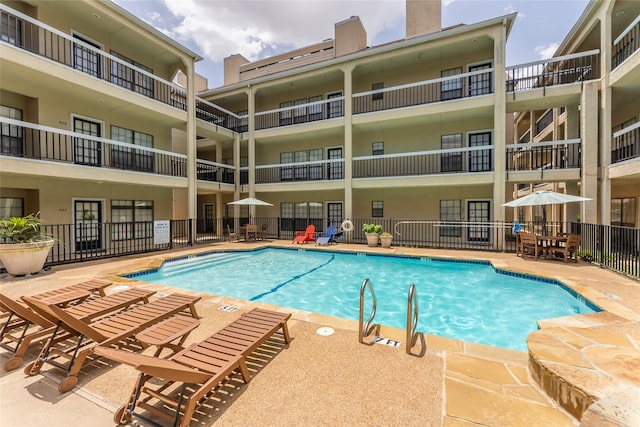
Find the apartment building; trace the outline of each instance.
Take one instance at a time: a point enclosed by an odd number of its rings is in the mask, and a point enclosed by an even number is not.
[[[319,230],[348,218],[369,222],[402,222],[395,231],[421,233],[428,227],[440,237],[500,249],[503,242],[490,223],[527,215],[501,204],[542,185],[594,199],[587,203],[553,209],[555,219],[609,223],[622,216],[625,224],[638,226],[640,53],[638,48],[640,3],[632,1],[591,1],[553,60],[507,67],[506,44],[517,14],[442,29],[440,3],[407,0],[406,38],[382,45],[368,46],[366,30],[357,16],[335,23],[335,38],[253,63],[235,53],[224,59],[224,86],[211,89],[193,70],[200,57],[109,1],[56,2],[32,0],[0,2],[1,23],[0,38],[2,149],[0,156],[1,215],[39,212],[48,224],[72,224],[75,231],[68,249],[99,248],[129,240],[151,238],[153,219],[195,220],[192,232],[212,230],[220,235],[223,222],[278,219],[269,223],[283,239],[312,222]],[[267,200],[274,206],[244,207],[226,205],[247,195]],[[463,221],[464,226],[444,226],[438,221]],[[100,224],[124,224],[106,229]]]

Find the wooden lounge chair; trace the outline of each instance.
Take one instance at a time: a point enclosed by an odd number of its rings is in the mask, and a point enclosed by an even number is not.
[[[333,225],[329,225],[322,236],[318,237],[316,241],[316,245],[328,245],[331,243],[337,243],[336,239],[335,238],[338,234],[336,227]]]
[[[286,322],[292,315],[261,309],[253,309],[222,329],[199,343],[194,344],[172,356],[167,360],[97,346],[95,352],[110,359],[132,366],[141,372],[127,403],[118,409],[114,416],[114,421],[119,424],[128,424],[134,414],[145,419],[135,408],[143,409],[164,420],[183,427],[189,425],[194,411],[213,396],[215,392],[229,380],[232,373],[240,373],[246,384],[251,380],[246,364],[246,358],[277,331],[281,329],[285,343],[289,344],[290,340]],[[177,401],[174,394],[177,389],[172,384],[181,384]]]
[[[68,294],[71,292],[83,292],[89,294],[95,293],[102,297],[106,295],[105,289],[113,283],[102,279],[90,279],[90,280],[54,290],[29,296],[33,299],[48,299],[61,294]]]
[[[316,242],[315,235],[315,226],[311,223],[304,232],[300,231],[296,231],[296,235],[292,241],[292,243],[301,243],[303,244],[309,242]]]
[[[558,256],[563,258],[564,262],[568,262],[571,258],[577,264],[577,254],[580,244],[581,240],[581,236],[576,234],[572,234],[568,236],[564,246],[553,246],[549,248],[551,256]]]
[[[74,316],[58,306],[39,300],[23,297],[34,310],[45,317],[58,319],[53,335],[45,343],[36,361],[26,366],[24,372],[28,375],[35,375],[40,372],[43,365],[47,363],[66,372],[68,376],[58,385],[58,390],[62,393],[69,391],[78,383],[77,375],[86,366],[94,361],[93,350],[98,344],[105,346],[125,344],[126,340],[133,339],[136,334],[153,325],[184,311],[189,311],[192,317],[197,318],[194,304],[201,298],[176,293],[136,307],[132,309],[122,311],[93,322]],[[63,343],[57,345],[60,341],[57,336],[66,330],[76,337],[75,344]],[[175,329],[167,332],[171,336],[175,335]],[[68,363],[61,363],[58,359],[67,359]]]
[[[522,254],[522,258],[526,260],[525,255],[533,255],[536,261],[541,256],[544,249],[539,243],[538,236],[532,233],[520,231],[519,233],[521,247],[519,252]]]
[[[28,306],[7,296],[0,294],[0,308],[9,314],[0,332],[0,347],[11,352],[12,356],[3,365],[3,369],[7,371],[16,369],[22,365],[24,355],[32,343],[41,341],[52,336],[55,330],[56,319],[40,315]],[[90,320],[139,303],[146,303],[155,292],[139,288],[131,288],[103,297],[87,301],[71,306],[65,307],[66,312],[84,320]],[[39,300],[62,306],[66,305],[67,299],[66,294],[58,294],[49,298]],[[66,339],[71,335],[60,335],[58,339]],[[81,295],[76,292],[69,292],[74,297]],[[63,304],[57,304],[60,300]]]

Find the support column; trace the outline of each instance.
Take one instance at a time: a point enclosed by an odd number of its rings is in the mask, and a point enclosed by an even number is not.
[[[505,212],[506,208],[502,206],[506,201],[506,139],[507,135],[506,128],[506,88],[504,82],[504,77],[506,74],[505,54],[506,40],[506,21],[504,21],[499,34],[497,34],[494,40],[494,70],[493,74],[494,96],[494,108],[493,117],[494,121],[493,148],[494,177],[493,190],[493,221],[500,222],[505,220]],[[504,246],[504,242],[503,235],[496,233],[495,241],[496,249],[501,250]]]
[[[609,82],[609,70],[611,70],[611,55],[600,54],[600,61],[601,62],[600,97],[599,132],[594,134],[599,135],[600,170],[598,178],[600,179],[599,188],[600,192],[597,207],[599,214],[598,223],[606,225],[611,225],[611,182],[608,174],[610,169],[608,167],[611,163],[611,149],[612,131],[611,118],[612,94]],[[613,3],[606,13],[605,19],[601,20],[600,37],[600,46],[612,46],[612,32],[611,23],[612,19],[611,15]]]
[[[597,213],[598,205],[598,112],[599,108],[598,99],[598,82],[586,82],[584,85],[581,100],[581,125],[582,169],[581,196],[593,199],[593,200],[581,203],[580,217],[582,222],[595,224],[599,222]]]
[[[578,139],[580,136],[580,113],[578,105],[568,105],[566,108],[566,138],[570,140],[573,139]],[[565,205],[565,215],[562,221],[567,222],[572,222],[581,219],[580,208],[582,204],[574,203],[569,203]],[[577,145],[571,145],[568,149],[567,161],[571,164],[577,164],[577,157],[579,154]],[[569,194],[576,195],[581,194],[577,181],[570,181],[566,183],[566,193]]]
[[[344,76],[344,166],[344,214],[345,218],[353,218],[353,190],[352,186],[353,172],[353,136],[352,123],[353,107],[352,96],[353,94],[352,79],[353,66],[347,66],[343,68]]]
[[[197,214],[197,164],[196,127],[196,119],[195,108],[196,104],[195,97],[195,69],[193,59],[185,59],[185,72],[187,80],[186,91],[187,89],[187,120],[186,124],[187,166],[187,180],[188,184],[187,195],[187,210],[188,218],[191,222],[191,237],[195,239],[197,227],[196,228]]]

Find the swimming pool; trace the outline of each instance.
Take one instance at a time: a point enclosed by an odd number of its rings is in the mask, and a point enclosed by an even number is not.
[[[407,295],[410,284],[416,285],[420,315],[417,331],[526,352],[526,336],[537,328],[536,320],[599,311],[597,307],[557,281],[494,269],[489,262],[461,260],[372,255],[301,249],[266,248],[257,250],[219,252],[168,261],[158,270],[127,275],[138,280],[282,306],[351,319],[358,319],[360,286],[364,278],[371,279],[377,298],[377,312],[374,323],[405,329],[406,325]],[[372,308],[369,300],[365,309],[366,317]]]

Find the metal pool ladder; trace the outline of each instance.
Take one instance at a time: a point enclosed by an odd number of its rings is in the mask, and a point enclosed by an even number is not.
[[[406,339],[406,353],[410,353],[410,351],[417,339],[416,329],[418,322],[418,315],[419,311],[418,307],[417,296],[414,284],[411,284],[408,293],[407,316]]]
[[[360,292],[359,324],[359,342],[362,343],[364,342],[364,338],[370,334],[374,330],[376,325],[372,325],[372,322],[375,316],[376,312],[377,302],[373,286],[370,280],[367,278],[362,281]],[[373,303],[371,313],[367,321],[363,323],[364,315],[364,304],[365,290],[368,289],[371,295]]]

